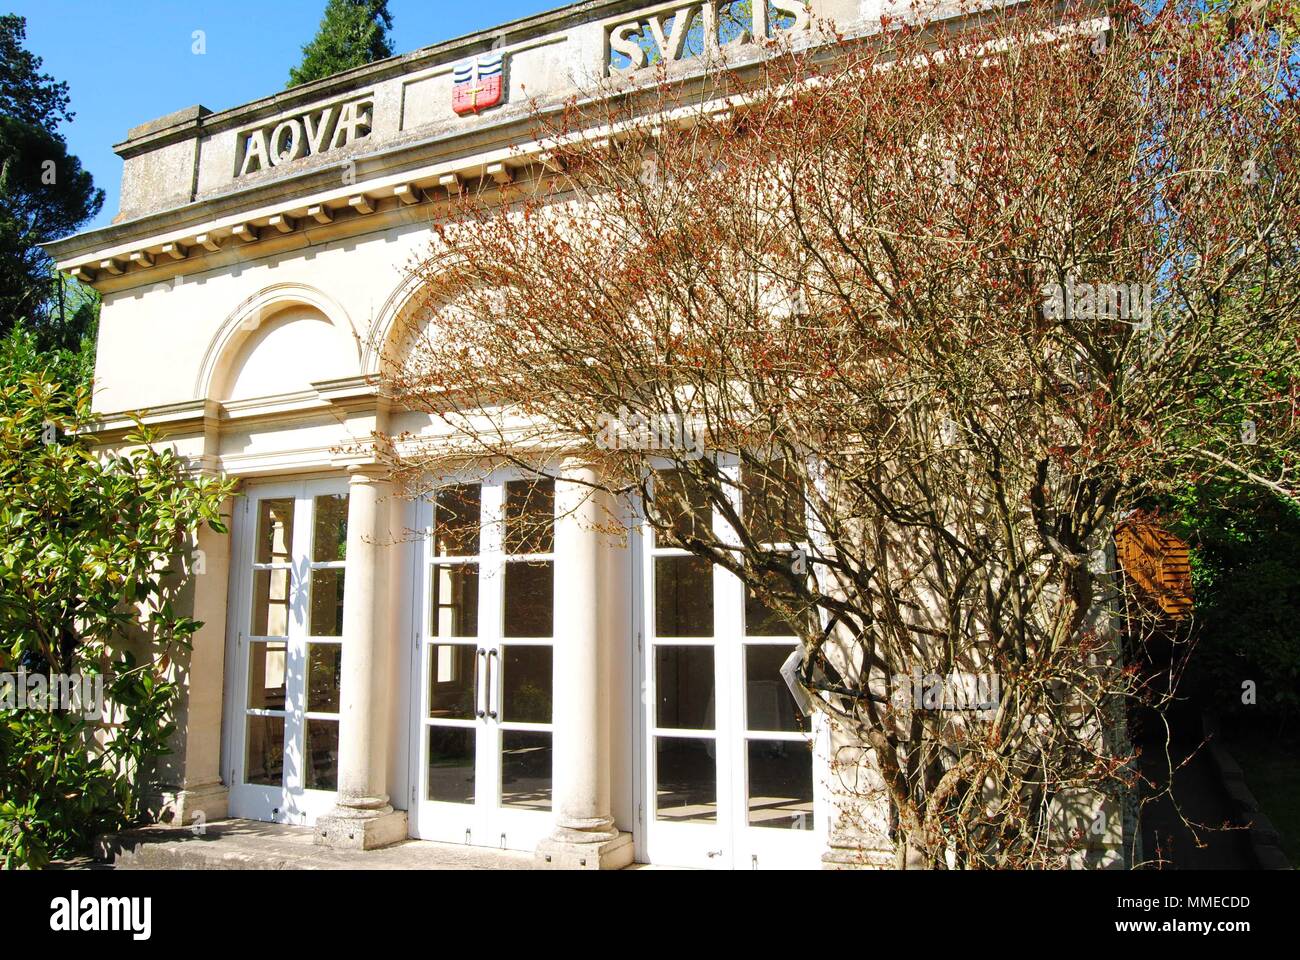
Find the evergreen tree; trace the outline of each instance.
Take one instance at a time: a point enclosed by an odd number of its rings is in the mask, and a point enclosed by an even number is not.
[[[75,232],[100,211],[104,193],[95,187],[91,176],[69,152],[58,125],[72,120],[67,85],[40,71],[42,60],[25,49],[26,21],[17,15],[0,16],[0,334],[20,322],[41,331],[42,340],[74,348],[88,329],[87,316],[82,315],[71,325],[68,299],[59,300],[65,287],[52,276],[52,264],[38,245]]]
[[[387,0],[329,0],[316,35],[303,49],[303,59],[299,66],[290,70],[290,88],[392,56],[393,52],[388,39],[388,32],[392,27],[392,19],[387,7]]]

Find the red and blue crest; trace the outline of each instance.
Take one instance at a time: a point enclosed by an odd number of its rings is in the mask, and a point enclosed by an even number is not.
[[[455,67],[453,73],[453,110],[460,115],[472,114],[499,104],[503,98],[503,53],[492,52],[464,62]]]

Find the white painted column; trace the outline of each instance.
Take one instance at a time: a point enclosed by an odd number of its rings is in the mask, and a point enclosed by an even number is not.
[[[540,844],[536,855],[542,866],[579,869],[619,868],[632,862],[631,835],[617,831],[610,809],[610,655],[607,646],[604,612],[612,544],[601,528],[610,522],[612,514],[606,509],[607,495],[591,488],[598,478],[595,466],[574,458],[565,461],[556,488],[555,569],[553,683],[553,788],[555,828],[551,837]]]
[[[389,642],[388,561],[392,540],[388,518],[391,508],[390,487],[382,471],[371,465],[350,467],[346,571],[344,599],[337,804],[330,814],[317,820],[315,842],[335,847],[370,849],[407,838],[407,813],[393,810],[386,791],[386,718],[384,685]]]

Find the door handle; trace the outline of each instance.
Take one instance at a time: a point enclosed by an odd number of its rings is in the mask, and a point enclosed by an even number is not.
[[[493,720],[497,719],[498,714],[497,709],[493,709],[495,687],[492,664],[498,655],[498,650],[493,649],[488,652],[488,660],[487,679],[488,687],[487,691],[488,701],[488,717]]]
[[[481,688],[476,691],[476,715],[479,719],[483,719],[486,715],[486,710],[483,704],[486,694],[487,680],[486,675],[487,671],[486,660],[486,649],[481,647],[477,649],[477,656],[480,666],[480,671],[483,677],[483,682]]]

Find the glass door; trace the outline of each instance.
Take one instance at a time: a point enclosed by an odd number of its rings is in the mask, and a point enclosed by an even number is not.
[[[738,577],[680,550],[659,545],[645,526],[642,583],[646,639],[642,666],[645,695],[643,807],[646,855],[650,862],[696,867],[750,869],[818,866],[823,832],[815,808],[816,781],[811,720],[801,715],[780,673],[783,664],[799,647],[792,629],[746,593]],[[692,508],[672,521],[679,527],[709,524],[726,543],[729,529],[701,496],[688,496]],[[661,473],[654,483],[682,483],[674,473]]]
[[[339,712],[348,497],[345,479],[267,485],[249,490],[241,516],[239,609],[243,611],[237,641],[234,691],[237,721],[232,730],[231,810],[235,816],[268,821],[309,824],[332,807],[337,789]]]
[[[554,587],[554,483],[502,472],[483,482],[445,484],[424,505],[423,571],[417,668],[419,714],[412,758],[418,775],[413,832],[421,838],[514,849],[532,849],[551,829],[552,750],[551,706]]]

